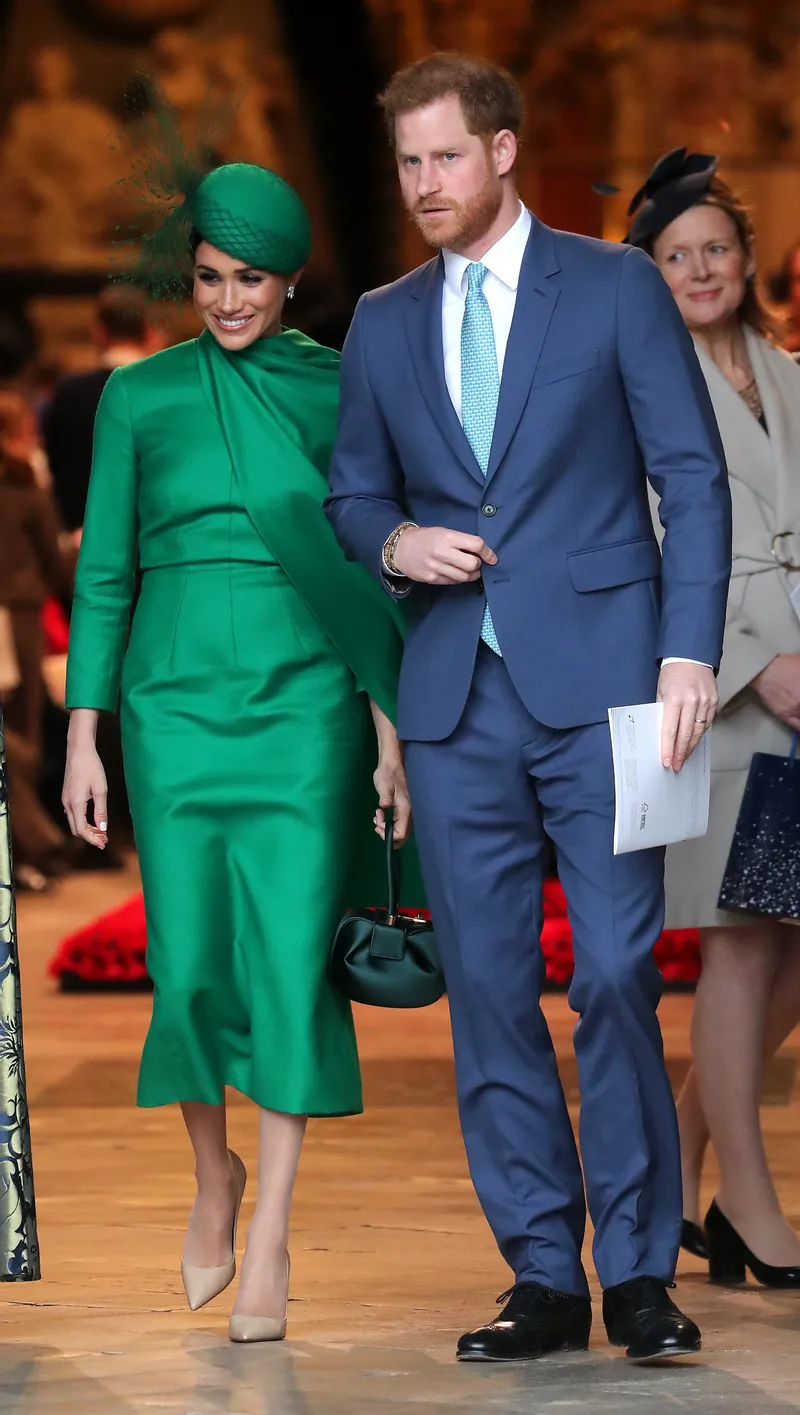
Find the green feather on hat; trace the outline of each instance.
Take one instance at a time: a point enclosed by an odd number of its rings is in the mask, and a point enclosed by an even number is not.
[[[147,76],[139,76],[152,107],[123,138],[131,158],[131,173],[123,182],[133,192],[142,217],[116,234],[115,277],[141,288],[152,300],[185,298],[192,268],[191,239],[193,234],[231,257],[251,267],[282,275],[294,274],[309,260],[311,245],[311,226],[307,209],[295,189],[273,170],[250,163],[229,163],[213,167],[213,153],[222,119],[206,120],[206,131],[193,153],[181,135],[178,118]]]

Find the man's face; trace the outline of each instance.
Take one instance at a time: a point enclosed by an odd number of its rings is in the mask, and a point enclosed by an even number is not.
[[[406,208],[426,241],[434,247],[458,250],[479,240],[488,231],[500,210],[503,197],[502,176],[512,168],[516,155],[516,139],[507,129],[490,139],[468,132],[458,95],[449,95],[425,107],[397,117],[395,131],[397,160],[402,194]]]

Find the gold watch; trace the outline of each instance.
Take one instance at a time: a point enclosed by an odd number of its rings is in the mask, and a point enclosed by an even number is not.
[[[405,521],[398,525],[384,544],[383,551],[383,561],[386,568],[390,573],[398,576],[402,573],[395,567],[394,558],[396,547],[403,532],[410,528],[418,528],[417,522]]]

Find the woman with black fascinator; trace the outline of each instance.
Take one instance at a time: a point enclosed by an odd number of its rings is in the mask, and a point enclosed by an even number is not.
[[[667,855],[667,925],[672,928],[699,927],[703,967],[696,997],[692,1028],[693,1066],[678,1102],[684,1187],[684,1247],[709,1259],[712,1281],[742,1282],[748,1269],[766,1287],[800,1287],[800,1240],[783,1216],[766,1157],[759,1119],[765,1057],[774,1053],[800,1019],[800,952],[794,931],[781,921],[719,908],[719,895],[753,755],[759,752],[788,756],[793,733],[800,730],[800,607],[800,494],[800,368],[775,345],[771,323],[757,290],[753,229],[749,214],[735,193],[716,175],[717,157],[677,149],[661,159],[631,203],[628,242],[647,250],[662,271],[693,338],[714,407],[728,462],[733,508],[733,562],[712,754],[711,812],[707,837],[671,847]],[[699,1223],[701,1169],[709,1134],[720,1164],[720,1185],[702,1228]]]

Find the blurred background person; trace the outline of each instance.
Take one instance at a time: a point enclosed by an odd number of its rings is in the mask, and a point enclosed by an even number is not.
[[[800,354],[800,240],[794,242],[787,251],[779,271],[769,280],[769,293],[773,301],[780,307],[784,322],[780,339],[782,346],[794,355]]]
[[[8,457],[24,465],[29,469],[35,484],[41,488],[50,489],[51,483],[48,460],[37,420],[35,397],[25,383],[10,381],[3,391],[5,401],[3,419],[3,444]]]
[[[75,534],[82,529],[91,465],[95,416],[102,392],[112,371],[140,360],[160,347],[158,335],[149,317],[146,303],[136,292],[118,284],[111,284],[102,291],[97,300],[93,328],[93,338],[99,354],[99,368],[65,376],[57,385],[50,404],[43,417],[44,438],[54,493],[64,527]]]
[[[61,545],[57,515],[49,488],[39,484],[32,458],[37,446],[34,413],[21,392],[13,389],[0,391],[0,604],[6,611],[10,626],[19,682],[4,698],[9,787],[13,803],[12,819],[18,884],[21,888],[44,889],[48,876],[63,872],[74,848],[44,809],[36,790],[41,756],[45,688],[41,665],[44,651],[42,609],[48,596],[65,597],[70,591],[71,565]]]
[[[709,829],[706,837],[671,847],[667,853],[667,927],[700,929],[702,967],[692,1018],[693,1067],[679,1100],[684,1196],[684,1245],[697,1254],[708,1253],[712,1279],[743,1281],[746,1267],[767,1287],[800,1287],[800,1240],[783,1216],[766,1157],[760,1119],[764,1056],[775,1051],[800,1018],[800,953],[796,931],[782,923],[718,910],[717,901],[753,753],[788,754],[794,729],[800,729],[800,622],[789,597],[800,578],[773,557],[773,536],[800,524],[800,368],[774,344],[772,326],[757,291],[753,228],[747,210],[715,173],[717,159],[679,149],[660,160],[630,207],[634,218],[627,240],[649,251],[664,275],[693,338],[721,432],[729,469],[733,506],[733,567],[719,687],[720,709],[714,728]],[[700,1229],[700,1175],[709,1133],[720,1165],[720,1189]],[[800,566],[800,532],[784,540],[785,557]]]
[[[22,377],[35,361],[37,353],[37,334],[30,319],[17,308],[17,302],[8,303],[5,297],[0,307],[0,379],[4,384]]]
[[[37,427],[42,438],[44,433],[44,420],[56,390],[65,374],[60,359],[45,356],[36,358],[31,367],[26,380],[26,393],[35,418]]]
[[[80,542],[92,460],[95,417],[103,390],[113,370],[139,361],[160,348],[164,342],[150,315],[145,297],[129,286],[111,282],[97,295],[92,333],[99,360],[96,368],[64,376],[57,384],[51,400],[42,417],[43,435],[52,486],[62,525],[71,535],[76,548]],[[118,720],[108,715],[98,730],[110,783],[118,802],[117,839],[126,848],[132,847],[132,830],[128,810]],[[57,706],[60,711],[47,715],[45,798],[53,814],[59,807],[66,755],[66,720],[61,692]],[[111,846],[101,855],[86,848],[76,853],[75,863],[101,870],[123,868],[125,856]]]

